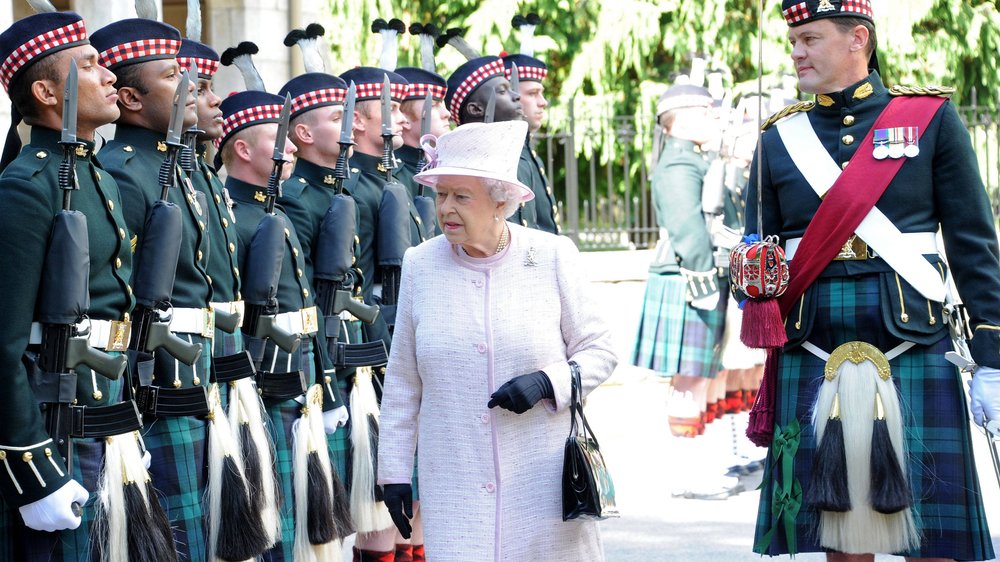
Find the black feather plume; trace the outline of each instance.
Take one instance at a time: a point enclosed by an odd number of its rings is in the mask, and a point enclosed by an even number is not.
[[[293,29],[286,35],[283,42],[286,47],[292,47],[299,41],[306,38],[306,32],[301,29]]]
[[[311,451],[308,455],[307,463],[308,501],[307,512],[308,534],[310,543],[316,545],[325,544],[337,538],[336,533],[336,525],[333,512],[333,495],[326,477],[317,451]]]
[[[874,510],[884,514],[892,514],[903,510],[910,506],[912,502],[911,491],[892,445],[886,421],[882,419],[874,420],[871,451],[871,476],[870,501]]]
[[[260,514],[252,511],[247,490],[233,458],[227,455],[223,461],[221,489],[221,502],[218,543],[216,547],[216,554],[221,559],[235,562],[254,558],[269,548],[270,540],[264,529]]]
[[[842,422],[839,418],[830,418],[827,422],[823,436],[813,460],[811,481],[806,493],[806,502],[821,510],[833,512],[845,512],[851,510],[851,503],[848,484],[846,455]]]
[[[305,34],[307,38],[317,38],[325,35],[325,28],[321,24],[317,23],[312,23],[307,26],[305,30]]]

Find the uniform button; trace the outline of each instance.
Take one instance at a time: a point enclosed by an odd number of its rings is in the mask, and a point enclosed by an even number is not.
[[[854,124],[855,122],[855,117],[850,115],[848,115],[843,118],[843,124],[846,126],[850,126]]]
[[[303,271],[301,268],[297,268],[296,273],[296,274],[298,277],[302,277],[303,275]]]
[[[235,253],[235,250],[236,248],[234,243],[229,243],[228,247],[230,252],[231,253]]]
[[[116,258],[115,265],[116,269],[120,269],[122,265],[122,262],[120,258]]]
[[[192,199],[191,195],[188,195],[187,194],[186,199],[189,204],[193,204],[193,197]]]
[[[415,222],[419,225],[422,224],[422,221],[420,217],[418,216],[419,217],[414,217]]]
[[[221,199],[219,195],[217,194],[215,195],[214,196],[215,200],[217,204],[221,203]]]
[[[846,162],[846,161],[841,164],[842,169],[846,169],[846,166],[847,168],[849,162]]]
[[[132,287],[129,285],[126,286],[129,296],[130,295],[132,295],[133,291]]]
[[[204,231],[206,227],[204,222],[200,220],[199,219],[198,224],[200,229]]]
[[[98,182],[100,182],[102,178],[100,172],[95,170],[95,175]]]
[[[298,249],[293,247],[292,250],[293,256],[297,256],[296,257],[299,255],[299,251]]]
[[[123,151],[129,153],[133,152],[133,148],[131,146],[127,145],[124,148],[123,146]]]
[[[546,187],[546,190],[547,194],[551,196],[553,193],[553,191],[551,187]]]
[[[198,250],[197,253],[197,260],[200,261],[203,259],[203,252],[200,250]]]
[[[126,237],[126,233],[124,229],[125,228],[119,228],[119,233],[120,239],[124,240]]]
[[[222,223],[224,227],[224,228],[228,228],[229,224],[228,220],[226,218],[222,218]]]
[[[354,256],[352,256],[352,260],[351,264],[352,266],[356,264],[356,257]]]
[[[40,151],[36,153],[36,158],[41,159],[43,159],[47,157],[47,153],[44,151]]]
[[[109,209],[109,210],[114,211],[115,205],[113,200],[108,200],[107,205]]]
[[[477,348],[476,346],[477,351],[481,353],[485,353],[487,349],[487,345],[486,344],[481,342],[482,343],[477,344]]]
[[[212,285],[213,281],[211,277],[212,276],[206,275],[207,280],[209,285]],[[238,271],[236,276],[238,277]],[[237,297],[237,300],[239,300],[239,297]]]
[[[284,229],[284,234],[286,238],[289,237],[290,237],[290,230],[287,228]]]
[[[308,182],[303,178],[299,178],[300,183],[302,183],[304,184]]]
[[[526,219],[522,219],[521,224],[526,227],[527,226],[527,222]]]
[[[239,269],[236,267],[233,268],[234,275],[238,278],[239,276]]]
[[[490,418],[489,414],[485,413],[480,415],[480,419],[481,423],[485,424],[489,423],[490,419]]]
[[[487,484],[486,482],[485,488],[488,493],[494,493],[496,489],[496,485],[492,482],[488,482]]]
[[[360,239],[358,235],[355,235],[354,240],[355,244],[360,244]]]
[[[303,297],[309,298],[309,293],[308,289],[303,288],[302,291]]]
[[[854,137],[851,135],[844,135],[842,139],[843,144],[846,145],[850,145],[854,143]]]

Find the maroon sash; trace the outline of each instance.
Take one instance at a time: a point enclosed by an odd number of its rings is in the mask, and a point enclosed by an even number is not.
[[[908,126],[916,126],[923,132],[946,99],[934,96],[903,96],[892,99],[867,134],[847,166],[827,193],[807,228],[789,266],[789,286],[779,300],[782,317],[786,318],[794,304],[832,261],[882,195],[905,162],[905,158],[875,159],[872,152],[874,132],[905,116]]]

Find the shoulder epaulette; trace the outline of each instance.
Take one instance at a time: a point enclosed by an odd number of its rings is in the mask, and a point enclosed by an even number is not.
[[[764,131],[781,119],[796,113],[809,111],[815,107],[815,102],[811,101],[801,101],[787,106],[771,116],[762,124],[761,131]]]
[[[921,87],[894,85],[889,90],[890,95],[895,96],[932,96],[947,97],[953,94],[957,90],[952,87],[937,86]]]
[[[303,191],[307,188],[309,184],[304,178],[297,176],[293,176],[286,180],[282,184],[282,198],[301,198]]]

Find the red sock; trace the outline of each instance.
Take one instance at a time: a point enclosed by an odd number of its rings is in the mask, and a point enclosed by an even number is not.
[[[425,552],[424,549],[424,544],[418,545],[413,545],[413,549],[412,553],[413,557],[413,562],[426,562]]]
[[[396,544],[394,562],[413,562],[414,559],[413,554],[413,544]]]
[[[383,552],[367,550],[362,550],[355,547],[353,549],[353,562],[394,562],[396,551],[391,551]]]

